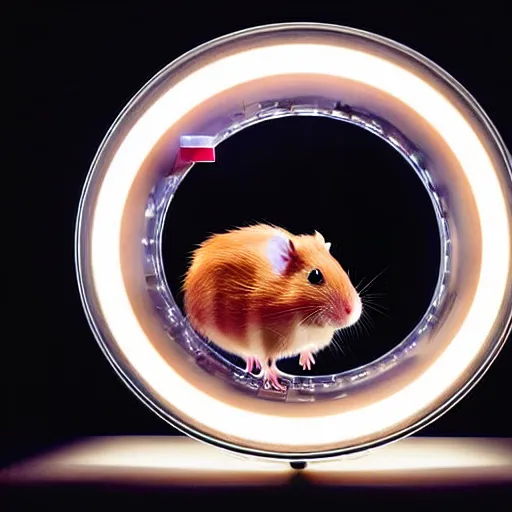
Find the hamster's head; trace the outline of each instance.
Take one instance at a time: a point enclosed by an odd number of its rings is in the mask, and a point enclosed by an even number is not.
[[[319,232],[313,235],[289,236],[285,233],[278,234],[269,240],[267,248],[267,255],[273,271],[279,278],[279,290],[274,291],[283,303],[283,307],[295,310],[300,316],[302,311],[304,325],[312,324],[322,326],[330,326],[337,330],[355,324],[362,314],[362,301],[346,272],[330,252],[330,245]]]

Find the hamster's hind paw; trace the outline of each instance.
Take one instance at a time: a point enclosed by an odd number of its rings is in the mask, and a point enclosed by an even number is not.
[[[269,386],[279,391],[286,391],[286,386],[282,385],[279,381],[280,372],[279,371],[275,364],[273,364],[264,368],[263,373],[264,386],[268,388]]]
[[[246,367],[245,371],[249,373],[250,373],[254,370],[252,369],[257,369],[258,371],[258,376],[261,372],[262,367],[260,361],[255,357],[248,357],[246,361]]]
[[[299,360],[299,364],[301,365],[303,370],[307,370],[305,369],[311,370],[313,364],[314,366],[315,362],[315,359],[313,354],[313,350],[308,349],[301,352]]]

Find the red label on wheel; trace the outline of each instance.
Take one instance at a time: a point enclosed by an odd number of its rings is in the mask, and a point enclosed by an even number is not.
[[[215,147],[181,147],[179,154],[179,159],[184,162],[215,162]]]

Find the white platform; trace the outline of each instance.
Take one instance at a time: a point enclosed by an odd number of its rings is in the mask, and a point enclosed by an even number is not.
[[[150,485],[220,485],[224,486],[251,485],[279,486],[287,483],[298,473],[285,463],[265,462],[244,459],[184,437],[103,437],[85,440],[40,457],[18,464],[0,472],[0,479],[12,483],[84,483],[105,482]],[[332,462],[310,463],[300,476],[312,484],[325,485],[375,486],[468,485],[483,483],[512,483],[512,438],[430,438],[412,437],[375,450],[361,457]]]

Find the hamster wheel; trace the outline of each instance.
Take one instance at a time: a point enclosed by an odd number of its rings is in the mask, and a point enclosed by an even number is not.
[[[510,332],[512,316],[512,198],[511,157],[493,125],[472,97],[445,72],[417,53],[388,39],[354,29],[315,23],[296,23],[265,26],[237,32],[198,47],[165,67],[131,100],[110,129],[93,162],[82,195],[76,229],[76,264],[83,306],[98,343],[122,379],[151,409],[178,429],[195,438],[241,454],[292,461],[333,457],[366,450],[414,433],[446,411],[472,388],[494,360]],[[291,115],[324,116],[359,125],[391,144],[407,159],[429,193],[437,218],[442,253],[437,286],[430,305],[416,328],[389,353],[367,365],[341,374],[311,377],[289,376],[283,393],[266,389],[259,379],[237,367],[197,336],[176,304],[164,277],[161,253],[162,228],[166,211],[180,182],[197,162],[214,161],[216,146],[239,131],[258,122]]]

